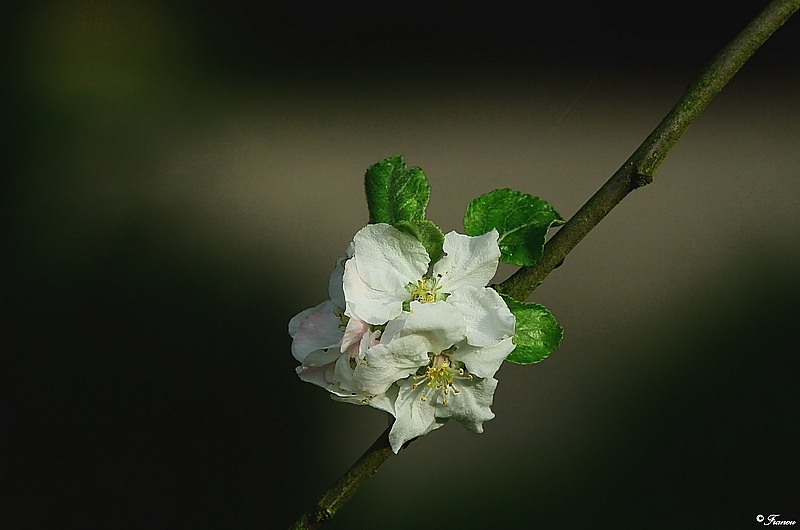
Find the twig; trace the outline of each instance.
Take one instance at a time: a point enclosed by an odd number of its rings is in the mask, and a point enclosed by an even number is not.
[[[372,445],[339,480],[334,486],[329,489],[312,509],[302,515],[289,530],[312,530],[317,528],[323,523],[333,517],[340,507],[344,505],[361,485],[370,477],[377,472],[378,467],[393,454],[388,439],[390,427],[385,430]]]
[[[620,202],[632,191],[651,182],[658,167],[680,137],[694,120],[760,46],[800,8],[800,0],[774,0],[758,15],[720,52],[710,62],[689,85],[682,98],[635,152],[603,186],[546,244],[543,256],[535,265],[522,268],[504,282],[496,286],[497,290],[519,301],[524,301],[552,270],[561,264],[568,253]],[[388,440],[388,428],[335,485],[327,491],[316,505],[300,517],[290,530],[314,530],[328,520],[346,503],[358,487],[377,471],[378,467],[392,455]]]
[[[745,27],[726,47],[722,49],[688,86],[683,96],[656,128],[623,165],[547,243],[543,255],[535,265],[521,268],[512,276],[496,287],[500,292],[523,302],[543,281],[552,270],[560,265],[571,250],[618,204],[632,191],[652,182],[656,171],[673,146],[694,120],[761,45],[800,8],[800,0],[774,0]]]

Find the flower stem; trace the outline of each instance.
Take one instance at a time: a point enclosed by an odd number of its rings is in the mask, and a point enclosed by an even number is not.
[[[800,8],[800,0],[774,0],[758,15],[721,51],[710,62],[689,85],[683,96],[657,127],[623,165],[547,243],[542,258],[533,266],[523,267],[508,279],[496,286],[497,290],[519,301],[524,301],[552,270],[561,264],[568,253],[630,192],[651,182],[657,169],[676,142],[694,120],[760,46]],[[340,480],[323,495],[318,503],[298,519],[290,530],[313,530],[331,518],[367,479],[377,472],[378,467],[393,454],[388,444],[388,427]]]
[[[551,271],[560,265],[571,250],[618,204],[632,191],[652,182],[655,172],[674,145],[695,119],[761,45],[800,8],[800,0],[774,0],[749,23],[728,45],[719,52],[688,86],[682,97],[656,128],[622,166],[546,244],[543,255],[535,265],[520,268],[516,273],[496,287],[498,291],[520,301],[524,301],[543,281]]]

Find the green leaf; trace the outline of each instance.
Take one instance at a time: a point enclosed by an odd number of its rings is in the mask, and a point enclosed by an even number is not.
[[[443,248],[444,236],[442,231],[434,222],[427,220],[419,220],[415,221],[403,221],[396,224],[396,228],[418,239],[424,246],[429,256],[432,264],[440,259],[443,253]]]
[[[465,232],[471,236],[478,236],[497,228],[499,235],[498,243],[501,251],[501,260],[514,265],[525,266],[533,265],[542,255],[547,232],[553,226],[563,225],[565,222],[553,207],[540,198],[506,188],[492,191],[475,199],[468,205],[464,219]]]
[[[430,187],[422,170],[417,167],[407,167],[401,156],[394,156],[383,160],[368,168],[365,175],[365,188],[369,212],[369,223],[386,223],[394,225],[401,222],[423,220],[430,195]]]
[[[518,364],[530,364],[539,362],[548,357],[550,353],[557,348],[563,337],[563,328],[558,324],[553,316],[544,306],[533,303],[520,303],[505,295],[501,295],[516,318],[515,333],[513,340],[516,346],[506,360]]]

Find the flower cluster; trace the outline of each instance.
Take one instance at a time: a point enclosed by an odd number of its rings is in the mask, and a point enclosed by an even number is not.
[[[515,318],[499,294],[486,286],[495,274],[500,256],[496,229],[476,238],[451,232],[444,236],[443,257],[432,264],[425,247],[415,238],[388,224],[369,224],[359,231],[331,274],[328,300],[295,316],[289,323],[293,355],[302,364],[296,369],[300,378],[327,389],[335,400],[369,405],[388,412],[396,418],[389,436],[393,451],[398,452],[404,443],[438,428],[451,417],[475,432],[483,432],[482,423],[495,417],[490,408],[497,383],[493,376],[514,347]]]

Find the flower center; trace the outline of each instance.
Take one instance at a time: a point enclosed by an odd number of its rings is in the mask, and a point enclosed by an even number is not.
[[[443,393],[441,402],[443,406],[448,406],[448,396],[451,389],[455,395],[461,392],[454,384],[454,379],[463,379],[472,380],[473,376],[465,371],[463,367],[455,367],[453,362],[445,352],[432,356],[430,364],[425,369],[424,374],[412,377],[414,381],[421,380],[412,384],[412,390],[416,390],[418,386],[424,383],[429,388],[420,399],[422,401],[427,401],[431,391],[440,391]]]
[[[438,285],[438,278],[426,277],[422,279],[418,280],[416,284],[412,283],[408,283],[405,288],[411,296],[411,301],[417,301],[421,303],[430,303],[447,299],[447,293],[441,293],[442,286]]]

